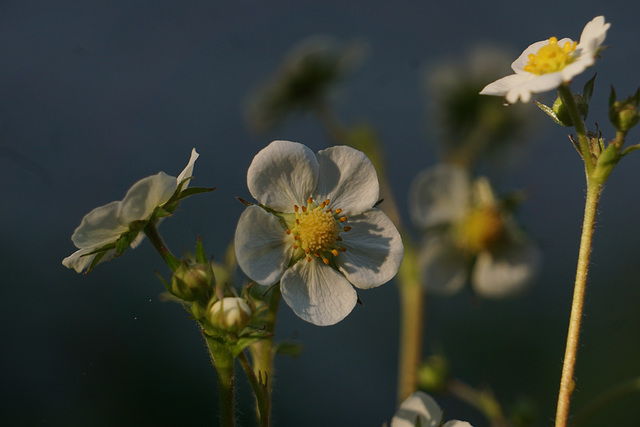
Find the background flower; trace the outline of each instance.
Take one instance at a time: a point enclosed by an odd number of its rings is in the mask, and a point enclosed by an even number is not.
[[[346,146],[330,147],[315,154],[303,144],[286,141],[275,141],[255,155],[247,174],[247,181],[250,192],[261,204],[247,207],[241,216],[236,229],[235,244],[238,263],[247,276],[262,285],[269,286],[279,281],[284,301],[303,319],[317,325],[330,325],[338,322],[348,315],[356,304],[357,296],[354,286],[361,289],[372,288],[384,284],[396,274],[403,256],[403,248],[400,236],[394,225],[382,211],[373,207],[378,200],[379,187],[375,170],[367,157],[362,152]]]
[[[434,399],[429,395],[421,391],[417,391],[403,401],[391,421],[391,427],[415,427],[419,418],[421,427],[445,427],[472,427],[469,423],[464,421],[452,420],[442,424],[442,410]]]
[[[116,242],[127,232],[134,232],[136,236],[131,236],[130,246],[136,248],[144,238],[144,234],[138,234],[144,225],[137,221],[147,221],[155,210],[167,202],[173,195],[181,182],[192,175],[194,164],[199,155],[193,148],[188,164],[177,178],[170,176],[163,172],[141,179],[132,186],[121,201],[115,201],[103,206],[94,209],[86,215],[74,232],[71,238],[74,244],[79,250],[67,257],[62,262],[64,266],[75,269],[78,273],[92,269],[95,265],[114,258],[117,254]],[[182,188],[187,188],[188,180]]]
[[[459,292],[469,281],[474,292],[485,297],[503,297],[520,293],[533,281],[541,263],[541,255],[539,249],[517,226],[512,216],[496,198],[487,180],[481,177],[472,183],[464,169],[450,165],[440,164],[419,174],[412,183],[409,196],[410,212],[414,223],[425,232],[419,255],[420,270],[424,285],[434,294],[449,295]]]
[[[515,103],[519,99],[525,103],[529,101],[532,93],[545,92],[556,88],[563,83],[568,83],[575,77],[594,64],[598,51],[606,36],[611,23],[605,23],[604,16],[598,16],[585,25],[578,44],[567,37],[559,40],[554,37],[548,40],[536,42],[528,47],[511,66],[515,74],[504,77],[486,86],[480,93],[487,95],[505,96],[508,103]]]

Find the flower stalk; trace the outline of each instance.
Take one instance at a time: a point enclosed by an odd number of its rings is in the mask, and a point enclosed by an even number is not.
[[[219,379],[220,407],[220,427],[234,427],[235,423],[234,412],[234,360],[233,356],[227,347],[223,344],[210,337],[204,335],[210,354],[212,363],[218,374]]]

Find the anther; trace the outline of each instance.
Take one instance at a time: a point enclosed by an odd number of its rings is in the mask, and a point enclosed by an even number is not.
[[[342,252],[346,252],[347,250],[347,249],[341,246],[341,247],[338,248],[338,250]]]
[[[337,256],[338,255],[338,251],[336,249],[332,249],[331,252],[334,256]]]
[[[309,197],[308,201],[307,199],[307,204],[309,204],[313,203],[313,198],[311,197]]]
[[[343,211],[341,210],[343,209],[339,208],[335,210],[335,214],[339,214]]]
[[[306,206],[302,206],[302,209],[303,213],[307,211],[307,207]]]
[[[300,210],[299,209],[298,205],[294,205],[294,210],[296,213]]]
[[[336,241],[342,241],[343,239],[339,236],[337,236],[336,239]]]
[[[345,216],[339,218],[340,222],[345,222],[348,218]]]
[[[344,228],[343,226],[343,231],[347,232],[348,231],[352,229],[352,227],[350,226],[345,226]],[[342,240],[341,238],[340,240]]]
[[[325,264],[327,265],[329,264],[329,260],[328,259],[323,257],[322,259]]]
[[[291,230],[289,229],[288,229],[286,230],[286,234],[289,234],[287,235],[291,234]]]
[[[309,256],[307,256],[307,261],[310,262],[311,262],[311,257]]]

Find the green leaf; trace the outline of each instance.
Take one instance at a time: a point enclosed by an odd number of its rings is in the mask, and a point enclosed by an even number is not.
[[[203,193],[215,191],[217,187],[205,188],[207,187],[190,187],[185,190],[181,192],[177,200],[182,200],[193,195]]]

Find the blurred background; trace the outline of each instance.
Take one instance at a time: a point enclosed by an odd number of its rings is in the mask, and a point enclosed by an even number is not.
[[[216,192],[188,199],[160,231],[176,254],[192,249],[199,234],[209,254],[222,258],[243,207],[234,196],[249,198],[245,174],[253,156],[273,139],[290,139],[320,150],[329,143],[323,128],[311,116],[301,115],[266,133],[252,132],[245,113],[251,97],[274,72],[292,46],[311,35],[328,35],[339,41],[357,40],[368,45],[368,54],[340,85],[331,105],[344,122],[368,121],[383,143],[392,188],[407,225],[406,193],[415,174],[438,161],[438,136],[433,113],[433,94],[424,75],[446,61],[458,61],[480,45],[503,48],[514,60],[528,44],[554,36],[578,39],[584,25],[599,14],[612,23],[602,60],[573,83],[576,90],[598,71],[588,125],[612,136],[606,108],[611,83],[621,98],[633,93],[639,84],[640,3],[588,0],[560,2],[474,1],[264,1],[220,2],[211,0],[102,2],[84,1],[0,1],[0,180],[2,188],[0,251],[3,275],[0,301],[1,379],[0,421],[5,425],[217,425],[217,379],[198,329],[180,306],[159,300],[163,287],[153,272],[169,273],[148,242],[84,276],[62,267],[61,260],[75,250],[70,237],[84,215],[96,207],[121,198],[134,181],[162,170],[176,176],[187,163],[192,146],[202,155],[196,164],[194,186],[218,186]],[[443,349],[456,376],[477,387],[490,386],[508,411],[522,399],[533,402],[535,425],[550,425],[554,417],[583,211],[584,178],[581,160],[567,138],[568,129],[555,125],[534,107],[528,111],[537,118],[509,162],[484,169],[500,192],[525,188],[529,196],[519,209],[519,221],[543,248],[545,261],[537,283],[521,298],[491,301],[473,299],[468,292],[428,300],[424,354]],[[282,303],[277,328],[278,339],[297,339],[306,346],[302,356],[277,358],[272,422],[277,426],[379,426],[395,412],[398,330],[398,295],[394,282],[359,294],[364,303],[342,322],[329,328],[306,324]],[[630,156],[614,170],[600,203],[572,409],[579,408],[603,390],[640,373],[640,263],[637,183],[639,156]],[[640,396],[637,392],[606,407],[590,425],[640,426]],[[447,418],[459,418],[481,427],[487,423],[479,412],[445,395],[435,395]],[[253,425],[253,405],[248,384],[238,381],[239,425]],[[638,143],[639,130],[632,130],[627,143]],[[550,93],[539,98],[551,104],[556,96]]]

